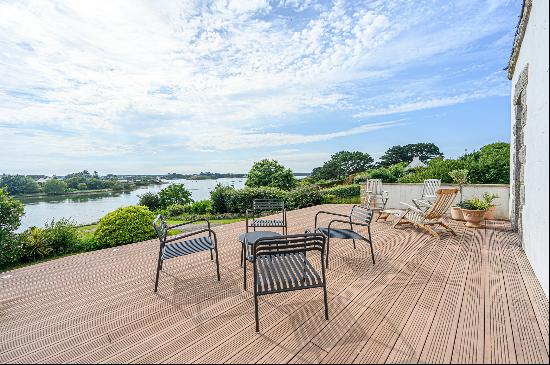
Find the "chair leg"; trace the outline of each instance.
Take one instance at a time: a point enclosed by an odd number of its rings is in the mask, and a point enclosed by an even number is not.
[[[216,264],[217,276],[217,280],[219,281],[221,280],[220,273],[219,261],[217,245],[216,245],[215,249],[216,259]]]
[[[243,285],[245,292],[247,289],[247,263],[246,259],[244,259],[243,264],[243,276],[244,280]]]
[[[242,244],[241,247],[241,259],[240,264],[241,268],[243,266],[244,254],[244,244]]]
[[[419,227],[423,228],[425,230],[431,235],[435,238],[438,238],[439,236],[439,234],[429,226],[427,225],[419,225]]]
[[[326,250],[326,267],[328,270],[329,266],[329,247],[330,237],[327,237]]]
[[[328,298],[326,284],[323,286],[324,298],[325,314],[325,318],[328,322],[329,318],[328,303]]]
[[[210,249],[211,259],[212,261],[214,259],[213,255],[213,251],[214,250]]]
[[[454,235],[457,236],[456,232],[452,229],[449,225],[442,221],[439,221],[438,224],[442,226],[449,231]]]
[[[158,289],[158,285],[160,272],[162,269],[162,261],[160,258],[157,266],[157,270],[155,282],[154,292],[156,293]]]
[[[256,268],[254,271],[254,294],[255,314],[255,319],[256,333],[259,333],[260,329],[259,324],[259,307],[257,289],[257,285],[256,285],[258,278],[256,272]],[[246,266],[246,261],[245,264]]]
[[[353,246],[355,250],[356,248],[356,243],[355,239],[351,240],[353,241]]]
[[[372,240],[372,236],[370,226],[368,226],[369,243],[371,252],[372,260],[374,266],[375,264],[375,259],[373,245]]]

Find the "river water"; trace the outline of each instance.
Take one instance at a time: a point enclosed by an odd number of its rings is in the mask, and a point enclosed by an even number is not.
[[[172,183],[182,183],[190,190],[195,201],[209,199],[211,190],[219,183],[226,185],[232,185],[236,188],[243,188],[245,179],[231,178],[224,178],[216,180],[174,180],[164,184],[145,187],[129,192],[117,192],[80,195],[56,196],[33,198],[24,198],[20,199],[25,205],[25,214],[22,219],[22,224],[18,231],[20,232],[32,226],[42,226],[53,219],[70,218],[78,224],[87,224],[96,222],[107,213],[123,206],[136,205],[139,201],[139,196],[146,192],[157,192]]]

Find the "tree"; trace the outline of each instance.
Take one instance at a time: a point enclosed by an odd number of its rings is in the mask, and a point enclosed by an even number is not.
[[[40,187],[38,183],[32,178],[27,176],[21,175],[2,175],[0,178],[0,188],[5,188],[7,192],[11,195],[28,194],[36,193],[40,191]]]
[[[186,205],[192,203],[193,201],[191,192],[182,184],[172,184],[167,187],[163,189],[158,193],[160,201],[161,208],[165,208],[173,204],[177,204]]]
[[[385,153],[380,159],[380,166],[387,167],[399,163],[410,163],[416,155],[422,162],[426,163],[432,159],[438,157],[443,157],[443,154],[435,144],[431,143],[417,143],[415,144],[408,144],[404,146],[397,145],[390,148]]]
[[[139,205],[147,207],[149,210],[154,211],[159,208],[160,208],[161,204],[159,195],[155,193],[149,192],[147,192],[142,195],[139,195]]]
[[[24,205],[20,201],[13,198],[9,196],[9,195],[4,189],[0,188],[0,235],[10,233],[16,230],[20,226],[21,222],[21,218],[24,214]]]
[[[502,142],[497,142],[483,147],[478,151],[466,155],[460,158],[470,173],[470,182],[477,184],[508,184],[510,180],[510,144]]]
[[[366,170],[371,167],[374,160],[369,154],[358,151],[351,152],[349,151],[341,151],[332,155],[329,161],[325,162],[322,167],[315,168],[312,172],[312,176],[317,180],[323,179],[325,180],[345,178],[350,175],[365,171]]]
[[[265,159],[254,163],[248,175],[245,185],[248,187],[260,187],[265,186],[277,188],[284,190],[291,190],[297,185],[297,181],[290,169],[286,168],[274,160]]]
[[[67,185],[64,181],[56,179],[50,179],[44,183],[43,190],[47,195],[60,195],[65,193],[66,191]]]

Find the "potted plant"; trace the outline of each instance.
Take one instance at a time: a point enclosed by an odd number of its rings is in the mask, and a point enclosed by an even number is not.
[[[488,206],[487,213],[486,211],[485,218],[487,220],[494,220],[496,216],[496,204],[493,204],[493,201],[500,197],[496,194],[492,194],[486,193],[483,196],[483,200],[487,201]]]
[[[451,215],[452,219],[457,220],[463,221],[464,219],[462,211],[462,208],[465,208],[463,200],[463,185],[468,182],[468,175],[469,171],[466,169],[458,169],[448,172],[454,183],[459,185],[460,195],[460,202],[455,206],[451,206]]]
[[[489,207],[489,203],[483,199],[475,198],[465,201],[464,204],[465,208],[461,209],[467,227],[475,228],[479,228],[483,226],[485,215]]]

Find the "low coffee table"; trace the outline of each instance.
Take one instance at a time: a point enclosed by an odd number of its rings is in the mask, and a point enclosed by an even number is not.
[[[241,255],[241,266],[243,267],[244,279],[244,289],[247,290],[246,262],[248,259],[247,254],[248,250],[248,246],[251,246],[255,244],[258,239],[269,237],[278,237],[282,235],[276,232],[270,231],[255,231],[253,232],[249,232],[239,235],[239,240],[242,244]]]

